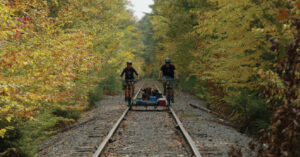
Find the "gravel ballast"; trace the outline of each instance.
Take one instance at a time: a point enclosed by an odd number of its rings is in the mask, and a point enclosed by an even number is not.
[[[180,132],[175,127],[176,125],[173,119],[167,111],[154,112],[152,111],[129,111],[129,112],[108,145],[103,154],[105,156],[117,157],[130,156],[136,157],[143,156],[167,157],[180,156],[190,156],[190,152],[185,143]],[[86,113],[86,117],[82,119],[67,130],[45,141],[41,145],[40,150],[37,156],[44,157],[56,157],[91,156],[92,154],[124,111],[126,107],[124,100],[124,95],[119,95],[115,96],[106,96],[98,103],[96,108]],[[172,106],[185,128],[189,133],[196,144],[203,157],[207,157],[222,156],[226,157],[233,146],[242,150],[243,156],[253,156],[252,152],[248,149],[248,144],[251,139],[235,130],[231,127],[217,122],[221,119],[214,115],[191,106],[198,106],[205,107],[204,103],[194,96],[180,91],[176,91],[175,96],[175,102]],[[145,87],[154,87],[155,82],[147,81]],[[137,89],[142,83],[136,84]],[[139,107],[138,109],[144,110],[144,107]]]
[[[184,156],[188,156],[187,149],[186,151],[182,141],[182,137],[180,137],[179,133],[175,128],[175,124],[172,118],[169,113],[165,111],[161,112],[153,111],[130,111],[123,122],[113,138],[113,142],[109,144],[103,156],[128,156],[132,157],[151,156],[163,156],[174,157],[178,156],[182,157]]]
[[[184,126],[191,136],[195,142],[200,152],[203,157],[212,157],[219,156],[226,157],[233,146],[237,148],[241,149],[243,156],[249,157],[254,155],[252,151],[248,149],[248,144],[252,138],[247,137],[246,135],[242,134],[233,128],[227,125],[222,125],[223,120],[216,116],[200,109],[196,109],[191,106],[199,106],[205,108],[205,106],[203,102],[194,96],[180,91],[176,91],[175,96],[175,103],[173,104],[173,108],[180,119],[181,119]]]

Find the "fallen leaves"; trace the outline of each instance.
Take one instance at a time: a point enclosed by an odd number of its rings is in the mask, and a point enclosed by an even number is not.
[[[289,19],[290,16],[288,11],[286,10],[281,10],[277,17],[279,21],[284,21],[288,19]]]

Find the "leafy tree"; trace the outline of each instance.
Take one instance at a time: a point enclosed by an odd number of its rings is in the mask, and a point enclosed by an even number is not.
[[[171,56],[178,68],[179,73],[185,75],[182,84],[194,86],[195,94],[206,100],[212,109],[219,111],[240,124],[242,131],[253,130],[255,134],[265,129],[266,140],[270,147],[264,155],[271,154],[277,156],[298,156],[296,149],[300,144],[294,140],[299,138],[299,117],[294,114],[299,112],[299,86],[299,62],[296,61],[299,56],[299,17],[299,1],[268,1],[245,0],[239,1],[197,0],[176,0],[172,1],[162,0],[155,0],[154,9],[151,21],[154,29],[153,37],[157,43],[156,54],[159,64],[167,56]]]
[[[153,38],[154,33],[153,29],[153,25],[151,23],[151,14],[147,14],[140,20],[139,25],[139,29],[140,29],[142,34],[144,47],[143,52],[143,56],[142,56],[145,62],[145,73],[150,76],[155,76],[158,72],[153,69],[157,69],[158,67],[155,60],[156,59],[155,55],[156,43]]]
[[[135,60],[136,67],[140,67],[143,61],[140,57],[142,54],[143,45],[141,41],[141,34],[137,27],[137,23],[133,18],[132,13],[126,7],[128,0],[113,0],[109,1],[87,0],[78,1],[76,0],[49,0],[45,1],[19,0],[5,0],[0,3],[0,81],[0,139],[4,141],[11,142],[12,138],[9,138],[10,132],[17,130],[19,126],[28,123],[39,123],[37,119],[48,111],[58,107],[77,114],[77,110],[83,110],[88,107],[89,100],[88,99],[89,93],[98,88],[106,89],[105,84],[101,83],[108,79],[114,80],[113,84],[118,84],[117,80],[109,78],[116,76],[121,69],[120,65],[129,59]],[[44,129],[37,129],[43,131],[56,124],[47,125]],[[1,147],[0,151],[4,151],[8,147]],[[22,144],[29,145],[34,143],[24,143]],[[23,148],[26,146],[22,145],[19,147]],[[14,148],[15,145],[8,145]]]

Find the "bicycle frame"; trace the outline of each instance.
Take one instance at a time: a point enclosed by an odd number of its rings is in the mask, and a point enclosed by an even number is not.
[[[172,92],[171,91],[172,89],[170,85],[170,80],[167,80],[166,83],[166,91],[167,89],[166,94],[167,102],[168,102],[167,106],[170,106],[171,104],[171,96]]]
[[[126,80],[127,84],[125,91],[125,96],[128,100],[128,105],[131,105],[134,92],[134,84],[135,80]]]
[[[164,79],[166,80],[162,80],[166,82],[165,89],[166,87],[166,98],[168,103],[167,106],[170,106],[171,104],[172,90],[173,89],[170,85],[170,83],[171,79]]]

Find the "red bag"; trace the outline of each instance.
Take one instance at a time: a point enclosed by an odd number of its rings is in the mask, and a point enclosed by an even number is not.
[[[158,99],[158,106],[166,106],[167,102],[166,104],[166,99],[162,98]]]

